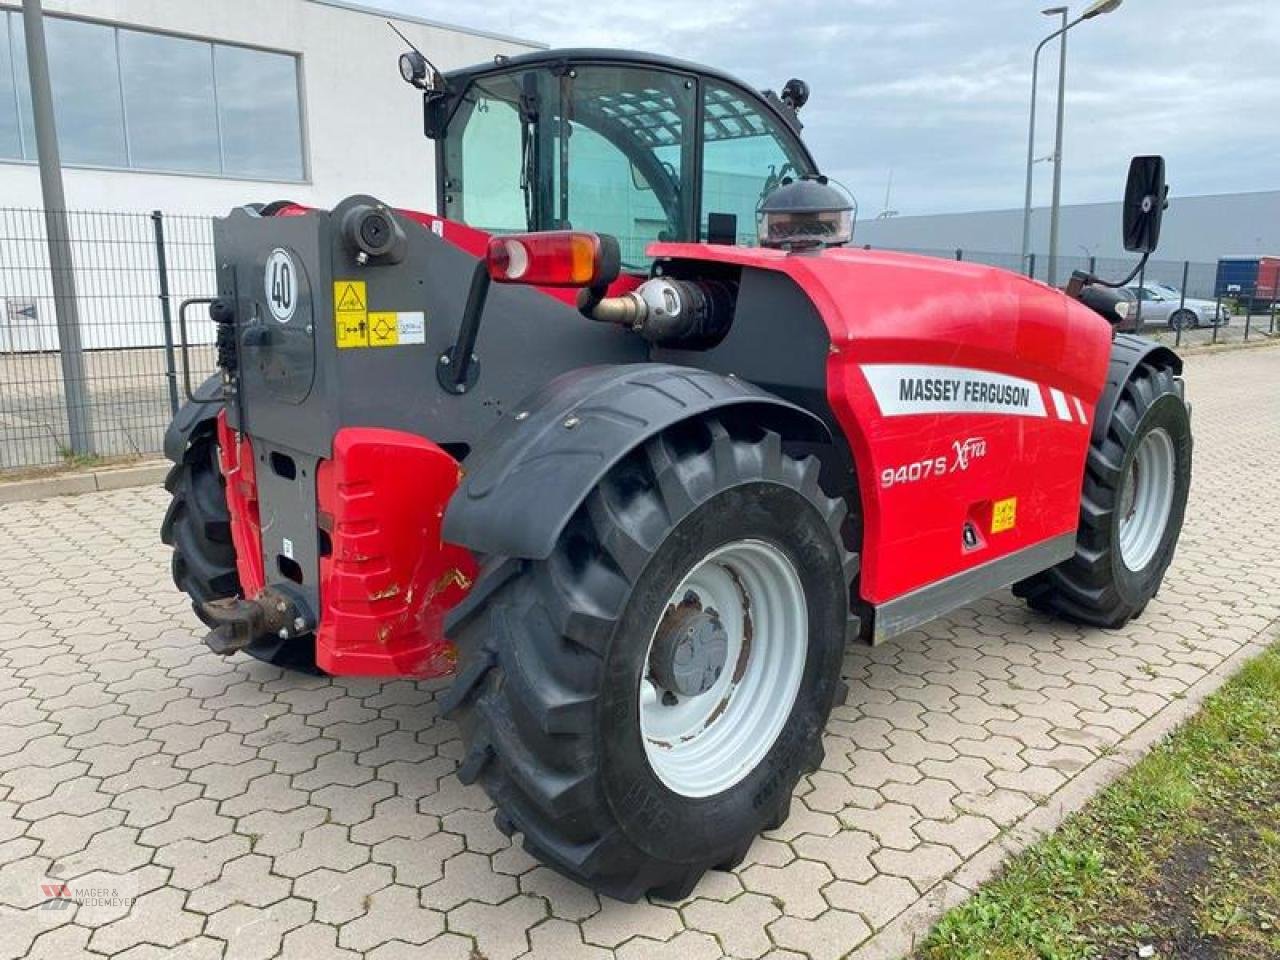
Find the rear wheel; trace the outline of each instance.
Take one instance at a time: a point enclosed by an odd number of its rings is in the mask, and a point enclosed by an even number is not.
[[[239,595],[242,590],[237,571],[235,550],[231,535],[231,519],[219,463],[216,420],[208,419],[198,423],[192,431],[180,461],[170,469],[165,485],[172,498],[161,527],[161,540],[173,548],[171,571],[175,584],[191,598],[194,612],[206,625],[213,626],[201,608],[204,602]],[[245,647],[246,653],[279,667],[310,673],[321,673],[315,665],[314,638],[306,637],[283,642],[278,640],[260,641]]]
[[[733,431],[715,420],[682,425],[651,441],[608,474],[568,525],[547,561],[492,558],[449,624],[459,650],[459,674],[444,703],[460,723],[468,749],[458,776],[481,782],[498,807],[497,824],[509,833],[520,831],[530,853],[576,880],[622,900],[634,900],[648,893],[676,900],[686,896],[707,869],[735,866],[759,832],[784,820],[796,781],[822,762],[821,734],[836,693],[848,612],[847,585],[855,565],[839,541],[846,508],[819,489],[817,460],[790,458],[776,433]]]
[[[1102,439],[1091,444],[1087,462],[1076,551],[1072,558],[1015,586],[1014,593],[1028,600],[1032,607],[1090,625],[1115,629],[1140,613],[1157,591],[1170,562],[1181,530],[1190,483],[1192,442],[1189,415],[1171,369],[1142,363],[1126,383]]]

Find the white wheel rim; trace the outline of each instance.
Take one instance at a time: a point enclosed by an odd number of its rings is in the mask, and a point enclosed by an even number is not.
[[[720,676],[705,692],[684,698],[660,689],[649,667],[659,626],[652,631],[645,657],[646,670],[640,680],[639,719],[646,757],[652,770],[669,789],[688,797],[708,797],[733,787],[757,767],[774,744],[793,708],[804,672],[808,642],[808,618],[803,586],[794,565],[778,547],[760,540],[746,539],[726,544],[706,556],[689,571],[668,600],[664,613],[694,593],[704,609],[714,608],[728,637],[727,655]]]
[[[1173,503],[1175,480],[1175,459],[1173,441],[1166,429],[1156,428],[1143,437],[1126,473],[1121,490],[1119,539],[1121,559],[1130,571],[1137,572],[1145,568],[1156,554],[1167,527]]]

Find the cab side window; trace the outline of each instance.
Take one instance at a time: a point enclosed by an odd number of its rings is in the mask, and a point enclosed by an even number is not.
[[[479,80],[468,89],[444,143],[446,169],[448,173],[443,199],[444,216],[493,233],[508,233],[537,228],[532,218],[536,197],[526,166],[532,124],[521,114],[520,105],[524,91],[537,89],[538,76],[533,72],[500,75]]]
[[[759,109],[755,102],[739,90],[708,79],[704,84],[702,121],[704,135],[701,225],[702,236],[706,237],[709,213],[730,214],[736,217],[736,234],[738,244],[753,245],[757,242],[756,212],[762,199],[785,177],[811,172],[799,151],[795,149],[793,136],[772,116]]]
[[[470,222],[494,233],[521,231],[528,227],[525,196],[522,187],[522,168],[521,123],[516,107],[506,100],[479,96],[476,101],[473,114],[462,138],[462,149],[465,160],[462,182],[461,200]]]

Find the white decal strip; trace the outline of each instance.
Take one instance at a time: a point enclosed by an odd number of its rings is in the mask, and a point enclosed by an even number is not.
[[[1088,423],[1087,415],[1081,401],[1078,397],[1073,396],[1072,399],[1079,417],[1080,423],[1084,424]]]
[[[1033,381],[998,373],[968,368],[931,365],[863,364],[861,369],[874,394],[882,416],[943,413],[985,413],[1044,418],[1047,414],[1040,385]]]
[[[1072,417],[1063,392],[1055,388],[1050,388],[1050,392],[1058,419],[1065,421],[1071,421]]]

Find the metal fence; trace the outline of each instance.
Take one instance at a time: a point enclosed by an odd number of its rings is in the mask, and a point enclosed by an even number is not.
[[[83,357],[83,390],[66,390],[67,371],[62,364],[46,239],[46,217],[42,210],[0,208],[0,470],[152,454],[161,449],[164,430],[181,397],[177,312],[183,299],[213,296],[216,286],[211,217],[74,211],[67,214]],[[1232,315],[1228,323],[1192,325],[1169,319],[1168,304],[1144,304],[1143,330],[1175,344],[1230,341],[1278,334],[1280,323],[1274,293],[1263,301],[1254,290],[1235,292],[1228,300],[1215,295],[1216,263],[1150,261],[1141,279],[1179,289],[1181,297],[1215,301]],[[213,327],[202,310],[191,312],[192,378],[213,367]],[[1076,268],[1118,279],[1128,274],[1134,261],[1062,257],[1057,272],[1064,282]],[[1015,271],[1024,269],[1018,254],[936,249],[904,251],[931,256],[978,262]],[[69,412],[88,422],[89,450],[81,454],[71,448],[68,425]],[[1045,258],[1033,256],[1024,268],[1032,277],[1044,278]],[[84,397],[83,407],[68,411],[68,394]]]
[[[179,399],[173,348],[177,304],[184,298],[213,295],[215,283],[211,219],[207,217],[76,211],[67,214],[83,359],[83,376],[82,407],[69,412],[64,370],[60,362],[55,297],[48,257],[46,216],[43,210],[0,208],[0,469],[143,455],[159,450],[165,428]],[[200,368],[212,368],[212,325],[204,319],[193,323],[190,333]],[[67,419],[72,412],[88,423],[89,450],[71,450]]]

